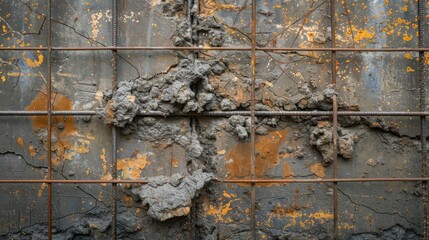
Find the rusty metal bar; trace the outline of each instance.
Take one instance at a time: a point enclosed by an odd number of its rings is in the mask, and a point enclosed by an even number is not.
[[[165,117],[179,117],[198,116],[203,117],[207,116],[214,117],[223,117],[237,115],[250,116],[252,111],[209,111],[197,113],[174,113],[168,114],[158,111],[150,111],[137,114],[140,116]],[[410,117],[429,116],[429,111],[418,112],[412,111],[413,112],[401,111],[379,111],[381,112],[373,111],[337,111],[337,116],[397,116]],[[255,116],[333,116],[333,111],[255,111]],[[15,116],[45,116],[49,113],[46,111],[29,111],[12,110],[8,111],[0,111],[0,117]],[[70,111],[51,111],[52,116],[81,116],[96,115],[96,111],[76,111],[72,110]]]
[[[115,50],[122,51],[120,50],[151,51],[163,51],[174,50],[181,51],[179,50],[199,51],[197,50],[206,51],[252,51],[252,47],[204,47],[206,46],[195,47],[157,46],[146,46],[105,46],[101,47],[52,47],[51,51],[110,51]],[[334,51],[339,52],[412,52],[429,51],[429,48],[331,48],[333,47],[325,48],[310,48],[288,47],[281,47],[277,48],[269,47],[257,47],[256,45],[255,49],[256,51],[275,52],[296,52],[305,51],[328,52]],[[0,51],[31,51],[38,50],[42,51],[49,50],[45,47],[0,47]]]
[[[256,0],[252,0],[251,25],[251,124],[250,135],[251,147],[250,176],[252,180],[256,178],[255,169],[256,156],[255,145],[255,141],[256,117],[256,57]],[[250,187],[251,187],[251,235],[251,240],[256,240],[256,186],[254,182],[252,182]]]
[[[425,66],[425,51],[419,51],[419,89],[420,111],[423,112],[426,110],[426,99]],[[421,115],[420,120],[420,132],[421,152],[422,178],[427,177],[427,151],[426,140],[427,134],[426,117]],[[429,236],[428,227],[429,218],[428,220],[428,181],[422,181],[422,191],[423,213],[423,239],[428,240]],[[418,10],[418,47],[423,49],[424,45],[424,31],[425,5],[426,1],[418,0],[417,6]]]
[[[356,183],[375,182],[414,182],[429,181],[429,177],[423,178],[419,177],[417,178],[335,178],[337,179],[332,178],[320,179],[322,178],[306,179],[239,179],[217,179],[219,178],[212,179],[213,182],[226,183],[253,183],[257,184],[276,183],[319,183],[342,182],[352,182]],[[114,184],[145,184],[149,181],[144,179],[130,180],[123,179],[109,180],[90,180],[92,179],[85,180],[81,179],[79,180],[43,179],[0,179],[0,184],[16,183],[29,184],[37,184],[41,183],[54,184]]]
[[[117,183],[112,182],[111,187],[111,191],[112,197],[111,195],[112,206],[111,210],[112,214],[112,221],[111,225],[112,229],[112,239],[115,240],[117,239]],[[116,126],[112,126],[112,160],[111,169],[112,179],[117,181],[117,131]],[[115,48],[118,44],[118,4],[117,0],[112,0],[112,33],[111,31],[112,37],[112,44]],[[112,49],[112,89],[113,93],[116,90],[118,78],[118,69],[117,65],[118,57],[117,49]]]
[[[337,153],[338,121],[337,120],[338,114],[337,97],[338,96],[334,95],[332,100],[333,112],[332,119],[333,123],[332,134],[332,144],[333,150],[332,154],[333,166],[333,178],[336,179],[337,177],[337,170],[338,166],[337,162],[338,158]],[[338,197],[337,182],[333,182],[333,239],[338,239]],[[334,49],[336,46],[336,21],[335,0],[330,0],[330,10],[331,42],[331,47]],[[331,83],[336,91],[336,65],[337,59],[335,50],[331,50]]]
[[[47,152],[48,160],[47,158],[48,164],[48,179],[51,180],[53,179],[52,174],[52,148],[51,144],[52,140],[52,125],[51,127],[52,121],[51,117],[52,115],[52,104],[51,100],[52,94],[52,61],[51,57],[52,49],[52,42],[51,9],[51,0],[47,0],[47,51],[47,94],[47,148],[48,154]],[[47,231],[49,240],[52,240],[52,224],[53,220],[52,215],[52,184],[48,182],[48,227]]]

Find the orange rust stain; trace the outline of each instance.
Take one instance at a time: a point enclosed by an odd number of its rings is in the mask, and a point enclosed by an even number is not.
[[[18,137],[17,140],[18,145],[22,148],[24,147],[24,141],[22,137]]]
[[[103,180],[111,180],[112,178],[112,176],[110,172],[107,172],[107,173],[103,175],[100,179]],[[103,186],[104,186],[108,185],[105,183],[100,184]]]
[[[43,193],[44,188],[45,190],[46,184],[47,183],[42,183],[40,189],[38,191],[38,197],[41,197]]]
[[[300,189],[295,189],[294,196],[294,200],[292,204],[288,207],[283,207],[279,204],[271,210],[272,213],[277,216],[282,216],[292,214],[297,211],[303,209],[308,208],[305,206],[299,206],[298,203],[299,198],[300,194]]]
[[[118,163],[117,164],[118,170],[122,170],[122,178],[138,179],[140,178],[142,170],[148,165],[152,164],[151,163],[148,159],[148,155],[137,152],[133,158],[128,158],[118,159]]]
[[[56,155],[53,159],[54,164],[58,164],[62,160],[71,158],[70,154],[67,154],[67,151],[74,147],[66,138],[77,133],[77,129],[73,121],[73,116],[52,116],[51,119],[52,124],[51,126],[52,132],[56,137],[56,141],[52,142],[52,146],[51,151],[55,151]],[[72,110],[72,101],[66,97],[60,94],[53,92],[51,95],[51,106],[52,110]],[[39,92],[31,103],[26,108],[26,110],[31,111],[47,111],[47,95],[43,92]],[[32,126],[35,131],[47,129],[48,125],[48,120],[46,116],[35,116],[31,117],[32,121]],[[84,152],[87,150],[80,149],[78,145],[77,153]],[[47,148],[47,143],[45,143],[45,148]]]
[[[326,175],[326,170],[321,163],[318,163],[311,165],[310,170],[311,168],[311,172],[315,174],[317,176],[321,178],[324,178]]]
[[[285,161],[283,164],[283,168],[282,177],[285,178],[290,177],[294,175],[294,173],[290,165]]]
[[[173,168],[174,167],[178,167],[179,165],[179,160],[176,158],[174,157],[171,159],[172,163]]]
[[[234,11],[238,11],[239,9],[239,7],[235,5],[231,4],[229,4],[217,3],[216,0],[202,0],[201,2],[201,6],[200,15],[213,16],[216,12],[217,11],[229,10]]]
[[[29,144],[28,148],[30,156],[33,157],[36,155],[36,150],[33,144]]]
[[[105,148],[102,148],[102,152],[100,156],[100,160],[101,159],[103,163],[102,164],[103,172],[106,172],[107,170],[107,162],[105,152]]]
[[[256,156],[255,167],[255,172],[257,177],[261,177],[265,175],[268,170],[278,165],[280,161],[279,149],[287,134],[286,129],[278,131],[272,131],[264,136],[258,136],[255,143]],[[250,175],[251,143],[248,142],[244,143],[238,143],[232,147],[232,149],[227,153],[226,158],[227,163],[226,166],[229,177],[245,177]]]

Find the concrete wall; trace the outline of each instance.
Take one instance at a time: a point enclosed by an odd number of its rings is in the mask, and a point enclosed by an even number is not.
[[[119,51],[118,66],[119,88],[112,94],[111,51],[53,51],[52,56],[52,110],[95,110],[100,114],[91,117],[53,116],[52,121],[52,156],[55,179],[111,179],[112,140],[111,125],[118,127],[118,178],[123,179],[149,178],[153,184],[145,186],[119,184],[118,215],[118,239],[249,239],[251,232],[250,188],[248,184],[229,184],[210,181],[204,178],[250,178],[250,129],[248,117],[193,117],[155,118],[138,116],[138,112],[153,110],[169,113],[226,110],[250,110],[250,53],[238,51],[201,51],[194,55],[186,51]],[[340,110],[383,111],[418,111],[418,53],[408,52],[382,53],[337,53],[337,87],[331,88],[330,52],[256,52],[257,110],[332,110],[332,95],[337,93]],[[187,1],[180,0],[119,0],[119,45],[124,46],[251,46],[251,0],[199,0],[199,11],[193,11],[194,24],[187,23]],[[419,130],[419,119],[407,117],[339,117],[339,177],[348,178],[372,177],[421,177]],[[420,183],[391,182],[387,183],[338,183],[340,239],[421,239],[423,218]],[[260,178],[332,178],[331,121],[330,117],[258,117],[256,132],[256,175]],[[258,239],[331,239],[333,222],[332,184],[328,183],[261,184],[256,186],[256,226]],[[385,1],[380,0],[336,1],[337,47],[418,47],[417,2],[412,0]],[[330,47],[330,35],[329,0],[272,0],[257,2],[257,45],[263,47]],[[55,239],[105,239],[111,235],[111,189],[109,184],[53,184],[53,226]],[[47,117],[0,117],[0,179],[42,179],[47,177]],[[47,110],[47,57],[44,51],[11,51],[0,52],[0,110]],[[96,0],[81,1],[65,0],[52,3],[52,46],[111,46],[112,2]],[[47,239],[47,184],[0,184],[0,239]],[[31,47],[46,46],[47,38],[46,0],[0,0],[0,47]],[[143,196],[146,191],[154,195]]]

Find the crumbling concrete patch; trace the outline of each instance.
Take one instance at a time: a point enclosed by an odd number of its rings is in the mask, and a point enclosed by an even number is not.
[[[127,124],[132,122],[139,112],[152,111],[161,111],[165,113],[184,112],[200,112],[206,110],[213,110],[218,108],[219,103],[224,101],[217,100],[213,92],[213,88],[209,83],[208,76],[214,74],[222,74],[226,67],[222,62],[218,61],[195,60],[194,62],[188,59],[182,59],[176,68],[168,74],[158,76],[156,79],[150,79],[146,80],[142,79],[125,81],[119,83],[118,89],[114,93],[110,92],[105,92],[104,97],[104,108],[98,109],[98,114],[104,118],[106,124],[112,124],[119,127],[123,127]],[[193,86],[200,87],[197,95],[192,88]],[[229,104],[227,108],[234,109],[237,107]]]
[[[333,148],[332,143],[333,139],[332,132],[333,134],[332,125],[328,122],[322,121],[318,122],[317,126],[313,128],[310,134],[310,144],[316,146],[322,156],[323,160],[322,164],[327,167],[333,160]],[[351,132],[340,127],[338,127],[338,136],[337,140],[338,144],[338,148],[337,153],[341,156],[346,159],[351,159],[353,156],[353,151],[356,138],[354,136]]]
[[[372,233],[361,233],[355,234],[348,239],[353,240],[363,240],[361,239],[368,240],[387,239],[394,240],[398,240],[402,239],[413,240],[421,239],[421,236],[420,236],[413,231],[409,229],[407,229],[399,225],[396,225],[392,227],[385,230],[381,230],[380,232]]]
[[[149,183],[138,188],[133,189],[132,192],[137,195],[142,201],[143,205],[149,205],[148,213],[150,216],[158,220],[163,221],[175,217],[187,215],[190,211],[192,199],[196,196],[197,192],[204,187],[204,185],[212,179],[213,174],[204,172],[201,170],[197,170],[192,175],[186,176],[176,174],[169,178],[163,176],[150,178]]]

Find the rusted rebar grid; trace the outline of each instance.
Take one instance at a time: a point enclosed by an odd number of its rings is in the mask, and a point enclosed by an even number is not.
[[[426,100],[425,67],[425,53],[423,50],[419,52],[419,89],[420,111],[423,112],[426,110]],[[421,162],[422,168],[421,172],[422,178],[427,177],[427,154],[426,139],[427,135],[426,120],[426,116],[420,116],[420,131],[421,153]],[[423,213],[423,239],[428,240],[429,236],[428,227],[429,218],[428,220],[428,190],[427,181],[422,181],[422,191]],[[418,47],[423,49],[424,45],[424,27],[425,9],[424,5],[426,1],[422,0],[417,1],[418,17]]]
[[[1,179],[0,184],[15,183],[48,183],[48,238],[52,240],[52,184],[112,184],[112,238],[116,239],[117,184],[145,184],[148,180],[125,180],[117,179],[117,137],[116,128],[112,127],[112,180],[53,180],[52,171],[51,140],[51,117],[57,115],[68,115],[75,116],[96,115],[96,111],[53,111],[51,104],[52,83],[51,70],[51,51],[112,51],[112,86],[114,91],[117,80],[117,61],[118,51],[124,50],[159,51],[175,50],[180,51],[197,51],[201,50],[224,51],[250,51],[252,55],[251,64],[251,111],[220,111],[196,113],[182,113],[168,114],[156,111],[140,113],[141,116],[174,117],[197,116],[222,117],[236,115],[244,115],[251,116],[251,179],[213,179],[214,182],[223,183],[236,183],[251,184],[251,221],[252,239],[256,239],[256,185],[268,183],[333,183],[333,237],[337,239],[338,231],[338,205],[337,182],[353,182],[357,183],[372,182],[421,182],[423,191],[422,197],[424,213],[423,232],[423,238],[428,240],[428,215],[427,176],[426,127],[426,116],[429,116],[429,112],[425,111],[425,78],[424,54],[429,48],[424,47],[422,16],[424,16],[424,0],[418,0],[419,22],[419,48],[337,48],[335,42],[335,0],[331,0],[331,32],[332,46],[328,48],[300,48],[288,47],[280,48],[256,47],[256,0],[252,0],[252,47],[146,47],[142,46],[128,47],[117,46],[118,31],[117,26],[118,15],[117,0],[112,0],[112,14],[113,18],[112,31],[112,46],[98,47],[52,47],[51,38],[51,0],[48,0],[47,23],[47,47],[0,47],[0,51],[25,51],[36,50],[47,51],[47,66],[48,70],[47,93],[47,111],[0,111],[0,116],[47,116],[48,126],[48,174],[47,179],[27,180]],[[389,111],[338,111],[337,96],[333,96],[333,111],[256,111],[255,88],[256,62],[256,51],[274,52],[278,53],[308,51],[331,52],[331,64],[332,84],[336,85],[336,52],[419,52],[419,88],[420,112]],[[337,122],[338,116],[400,116],[419,117],[420,123],[421,158],[422,169],[421,178],[337,178]],[[257,116],[331,116],[333,123],[333,178],[327,179],[256,179],[255,172],[255,120]]]
[[[47,19],[48,17],[47,26],[47,73],[48,77],[47,78],[47,135],[47,152],[48,150],[47,157],[48,165],[47,172],[48,170],[47,177],[50,181],[53,179],[52,172],[52,128],[51,123],[52,125],[52,118],[51,120],[52,112],[52,67],[52,61],[51,57],[52,49],[52,36],[51,13],[51,0],[47,0]],[[49,240],[52,240],[52,223],[53,219],[52,214],[52,184],[48,182],[48,197],[47,201],[48,201],[47,205],[48,211],[48,227],[47,232]]]
[[[117,183],[112,182],[111,187],[111,199],[112,205],[111,209],[112,217],[111,229],[112,239],[115,240],[117,239]],[[112,4],[111,8],[112,14],[112,27],[111,31],[112,37],[112,45],[116,47],[118,44],[118,4],[117,0],[112,0]],[[117,131],[116,126],[112,126],[112,150],[111,169],[112,179],[117,181]],[[112,49],[112,56],[111,60],[112,68],[112,93],[116,90],[117,85],[118,73],[117,60],[118,62],[118,54],[116,49]]]

